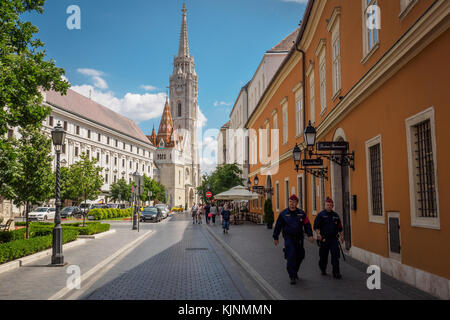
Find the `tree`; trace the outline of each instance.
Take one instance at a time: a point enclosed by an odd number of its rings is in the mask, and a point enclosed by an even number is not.
[[[45,0],[9,0],[0,2],[0,126],[0,168],[0,194],[10,199],[13,195],[12,184],[16,178],[15,165],[18,157],[17,150],[11,145],[11,141],[5,136],[9,129],[15,127],[27,128],[31,127],[40,128],[44,119],[50,114],[51,109],[42,104],[42,96],[39,90],[54,90],[65,95],[70,84],[61,78],[65,73],[63,69],[56,67],[53,60],[45,61],[46,53],[40,50],[44,45],[39,39],[33,39],[34,34],[38,32],[38,28],[29,22],[23,22],[19,18],[24,12],[34,12],[43,13]]]
[[[274,216],[271,199],[266,199],[264,205],[264,221],[267,225],[268,228],[271,229],[273,225],[274,221]]]
[[[225,164],[217,167],[210,175],[206,174],[202,176],[202,180],[201,185],[197,188],[197,192],[200,196],[204,202],[207,202],[206,192],[210,191],[214,195],[218,194],[239,185],[243,186],[243,182],[241,177],[242,171],[237,164]],[[207,185],[209,184],[210,188],[208,190]]]
[[[130,199],[131,195],[131,184],[127,184],[124,178],[122,178],[115,183],[111,184],[110,192],[111,194],[111,198],[114,202],[119,200],[119,196],[120,194],[120,199],[124,201],[128,201]]]
[[[89,157],[85,153],[81,153],[81,160],[71,165],[70,168],[71,173],[70,176],[70,183],[73,188],[73,194],[72,192],[73,200],[79,202],[82,200],[86,201],[87,200],[95,200],[101,192],[100,189],[103,184],[104,180],[101,174],[103,168],[96,166],[97,160],[94,158],[93,160],[89,160]],[[85,223],[85,219],[87,212],[84,213],[83,226]]]
[[[13,195],[10,199],[17,205],[26,205],[26,237],[29,238],[28,219],[29,209],[30,205],[38,204],[51,198],[52,192],[55,187],[51,165],[52,164],[51,147],[51,140],[38,129],[31,126],[19,129],[20,138],[13,143],[15,151],[17,155],[16,161],[14,178],[11,183]]]
[[[144,191],[141,197],[141,200],[145,201],[149,201],[156,200],[159,202],[165,203],[166,202],[165,195],[165,186],[163,185],[159,182],[151,178],[144,175]],[[152,195],[149,199],[148,195],[148,192],[152,190]]]

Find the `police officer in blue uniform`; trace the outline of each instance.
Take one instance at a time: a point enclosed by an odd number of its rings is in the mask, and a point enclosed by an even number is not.
[[[278,241],[280,232],[281,232],[285,241],[285,257],[287,260],[287,270],[292,284],[295,284],[298,279],[298,271],[301,263],[305,256],[305,251],[303,246],[304,232],[307,234],[310,242],[314,242],[311,225],[305,212],[297,207],[298,199],[296,195],[292,195],[289,199],[289,207],[281,212],[277,220],[273,234],[274,244],[278,245],[279,241]]]
[[[316,216],[314,223],[314,229],[317,234],[317,240],[320,248],[319,251],[319,265],[322,275],[327,275],[326,270],[328,262],[328,254],[331,253],[331,262],[333,270],[333,275],[337,280],[342,278],[339,267],[340,250],[338,241],[343,241],[343,230],[339,215],[332,210],[334,206],[333,199],[327,198],[325,205],[325,209]]]

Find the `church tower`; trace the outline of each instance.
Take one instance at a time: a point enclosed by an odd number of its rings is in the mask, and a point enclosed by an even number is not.
[[[173,125],[174,131],[179,130],[185,139],[185,149],[187,156],[191,158],[193,164],[197,165],[199,161],[197,146],[197,126],[198,106],[197,102],[198,92],[198,77],[195,70],[194,58],[190,55],[186,15],[187,10],[185,4],[183,4],[182,13],[182,19],[178,54],[174,59],[172,75],[170,77],[170,106],[173,119]],[[187,133],[189,136],[185,137]]]

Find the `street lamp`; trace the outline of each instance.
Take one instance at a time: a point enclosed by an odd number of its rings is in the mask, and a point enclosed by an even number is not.
[[[60,211],[61,207],[60,192],[60,184],[59,180],[60,176],[60,155],[64,141],[65,141],[66,132],[64,130],[61,126],[60,122],[58,122],[56,127],[51,131],[52,139],[56,154],[56,192],[55,203],[56,209],[55,216],[54,220],[55,224],[53,231],[52,246],[52,251],[51,264],[55,266],[64,266],[64,258],[62,250],[62,232]]]
[[[314,147],[316,138],[316,130],[312,125],[310,120],[309,123],[304,132],[304,139],[308,148],[313,147]]]
[[[256,187],[257,186],[259,182],[258,176],[256,175],[254,179],[254,183]]]
[[[297,173],[299,170],[300,163],[301,161],[301,151],[298,145],[297,143],[293,151],[293,155],[294,161],[296,167]]]
[[[247,185],[249,192],[251,188],[251,182],[250,178],[248,178]]]
[[[137,201],[138,185],[140,177],[137,171],[136,171],[132,174],[134,181],[135,185],[134,189],[134,193],[135,205],[133,217],[133,225],[132,230],[137,230]]]

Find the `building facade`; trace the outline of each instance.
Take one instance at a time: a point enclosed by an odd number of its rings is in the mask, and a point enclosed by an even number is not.
[[[171,206],[191,207],[198,199],[196,188],[200,185],[201,177],[200,171],[199,154],[197,143],[198,115],[198,77],[195,71],[194,57],[189,53],[189,46],[186,13],[186,8],[183,4],[181,30],[178,55],[174,58],[173,69],[170,81],[169,101],[166,101],[157,136],[154,131],[150,139],[157,148],[155,161],[159,171],[160,182],[166,186],[166,202]]]
[[[281,65],[246,124],[246,128],[262,134],[250,136],[250,175],[252,182],[257,175],[261,185],[274,191],[261,198],[272,198],[275,217],[287,206],[289,194],[298,194],[300,204],[312,221],[323,208],[326,197],[332,197],[344,225],[345,245],[348,254],[365,263],[378,265],[383,272],[441,298],[450,299],[450,256],[445,244],[450,242],[450,221],[440,200],[447,192],[450,173],[446,165],[450,160],[450,154],[445,146],[445,138],[450,136],[450,130],[446,124],[450,121],[449,101],[450,67],[446,57],[450,46],[450,2],[437,0],[319,1],[309,0],[295,45]],[[309,158],[303,133],[310,120],[317,131],[316,142],[347,142],[349,147],[343,152],[351,156],[345,158],[340,151],[332,151],[335,162],[323,157],[323,166],[315,168],[315,175],[309,170],[296,171],[293,159],[293,150],[297,143],[302,151],[302,159]],[[262,214],[263,200],[251,202],[251,210]],[[279,130],[269,130],[269,136],[264,135],[267,124]],[[314,147],[314,153],[327,153]]]

